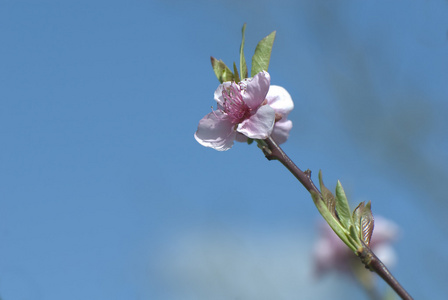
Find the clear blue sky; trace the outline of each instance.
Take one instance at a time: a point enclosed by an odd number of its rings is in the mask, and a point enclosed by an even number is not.
[[[446,191],[448,176],[448,1],[365,1],[361,2],[295,1],[127,1],[42,1],[0,0],[0,295],[3,300],[154,299],[330,299],[359,299],[365,296],[355,284],[334,274],[319,281],[311,278],[311,252],[319,216],[305,190],[277,162],[268,162],[254,145],[237,144],[225,154],[200,146],[193,138],[199,119],[209,112],[217,84],[208,59],[212,55],[230,64],[237,59],[242,24],[246,22],[246,58],[250,58],[257,41],[277,29],[270,69],[272,83],[286,87],[296,104],[291,116],[294,127],[284,149],[300,167],[313,170],[314,177],[321,168],[328,186],[333,187],[339,178],[351,198],[352,207],[363,200],[372,200],[374,213],[395,221],[402,230],[395,247],[399,261],[392,271],[416,299],[444,299],[448,293],[448,231]]]

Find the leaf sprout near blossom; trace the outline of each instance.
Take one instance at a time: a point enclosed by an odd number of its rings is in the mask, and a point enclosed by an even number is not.
[[[314,260],[314,275],[319,278],[331,272],[336,272],[345,275],[359,283],[366,291],[372,299],[394,299],[389,290],[381,292],[372,273],[365,268],[353,253],[326,223],[323,222],[319,224],[319,237],[314,246],[313,256]],[[371,249],[383,263],[389,266],[393,266],[396,262],[396,253],[391,244],[396,240],[399,231],[398,226],[393,222],[378,215],[375,219],[375,229],[373,232],[370,244]]]
[[[357,266],[364,269],[364,267],[353,253],[325,222],[321,222],[318,227],[320,235],[314,246],[314,260],[316,276],[320,276],[331,271],[336,271],[349,274],[353,271],[351,268]],[[378,215],[375,219],[375,229],[373,232],[370,246],[379,258],[388,266],[393,266],[396,262],[396,257],[395,252],[391,244],[396,240],[399,230],[397,225],[393,222]]]
[[[198,128],[195,134],[195,138],[201,145],[221,151],[229,150],[233,145],[234,140],[242,142],[247,141],[247,138],[254,139],[265,139],[272,135],[273,139],[278,143],[282,143],[286,141],[292,126],[292,122],[286,118],[294,106],[292,99],[288,92],[280,86],[270,85],[270,77],[269,73],[265,71],[261,71],[252,78],[244,79],[238,83],[229,81],[221,84],[216,90],[214,94],[214,98],[217,102],[218,108],[205,116],[199,123]]]

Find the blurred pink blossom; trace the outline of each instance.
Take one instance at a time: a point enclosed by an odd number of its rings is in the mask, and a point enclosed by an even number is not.
[[[353,267],[353,263],[360,262],[359,258],[346,246],[332,230],[327,223],[319,223],[320,236],[314,248],[315,273],[318,277],[333,270],[349,273]],[[373,251],[384,264],[388,267],[393,266],[396,261],[396,256],[394,250],[391,245],[393,241],[397,238],[398,232],[398,226],[393,222],[382,217],[378,216],[375,220],[374,230],[371,241],[370,246]]]

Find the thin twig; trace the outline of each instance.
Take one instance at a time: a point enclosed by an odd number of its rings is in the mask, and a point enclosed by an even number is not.
[[[321,193],[314,183],[311,178],[311,170],[303,171],[298,167],[293,162],[276,143],[271,137],[259,142],[259,146],[263,151],[268,160],[278,160],[291,172],[310,193],[313,191],[321,195]],[[377,273],[403,300],[411,300],[413,299],[405,289],[400,284],[381,261],[365,243],[363,249],[358,255],[361,259],[361,260],[368,269]]]
[[[402,299],[410,300],[414,299],[410,295],[401,285],[382,262],[374,253],[368,246],[363,243],[362,253],[358,253],[358,255],[365,266],[372,271],[373,271],[379,275]]]
[[[321,194],[318,188],[316,187],[311,179],[311,172],[312,171],[308,170],[304,172],[298,167],[293,162],[276,143],[271,137],[268,138],[263,141],[266,143],[267,149],[262,149],[265,155],[268,160],[277,160],[281,162],[302,184],[309,192],[314,191]]]

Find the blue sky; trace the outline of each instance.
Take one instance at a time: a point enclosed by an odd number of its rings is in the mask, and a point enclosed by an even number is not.
[[[224,154],[201,146],[193,138],[199,119],[209,112],[217,84],[208,59],[212,55],[230,64],[237,60],[242,25],[247,22],[245,58],[250,58],[258,41],[274,30],[278,30],[269,69],[273,83],[287,88],[296,105],[290,116],[295,125],[284,149],[302,169],[323,170],[325,182],[331,188],[340,179],[354,207],[359,201],[372,200],[373,212],[393,220],[402,230],[395,244],[398,260],[392,271],[416,299],[442,299],[447,294],[448,246],[446,183],[448,176],[448,100],[448,1],[382,1],[346,2],[306,1],[121,1],[4,1],[0,1],[0,296],[4,299],[237,299],[324,299],[331,295],[337,299],[358,299],[365,297],[361,289],[350,280],[331,274],[321,280],[312,279],[312,250],[319,216],[308,194],[278,162],[268,162],[254,145],[237,144]]]

